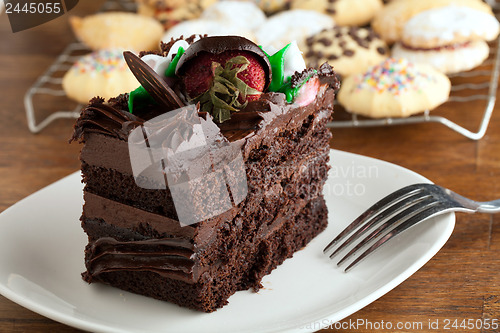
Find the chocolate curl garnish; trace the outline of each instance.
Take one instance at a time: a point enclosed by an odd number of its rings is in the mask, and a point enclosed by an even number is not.
[[[185,105],[179,97],[163,80],[154,70],[138,57],[130,51],[125,51],[123,54],[126,61],[131,71],[140,83],[156,102],[170,110],[181,108]]]

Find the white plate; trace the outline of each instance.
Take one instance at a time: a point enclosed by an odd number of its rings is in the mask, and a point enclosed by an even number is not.
[[[0,214],[0,294],[35,312],[68,325],[95,332],[218,332],[303,332],[314,331],[344,318],[364,307],[397,286],[421,267],[445,244],[454,227],[455,214],[448,214],[417,226],[346,274],[321,253],[325,245],[354,218],[383,195],[408,184],[429,181],[416,173],[390,163],[339,151],[331,151],[332,168],[325,189],[325,195],[329,210],[329,227],[306,247],[263,279],[264,288],[257,293],[249,291],[238,292],[229,299],[229,305],[211,314],[197,312],[99,284],[89,285],[82,281],[80,273],[84,271],[83,254],[86,239],[79,222],[82,203],[82,188],[79,171],[26,198]]]

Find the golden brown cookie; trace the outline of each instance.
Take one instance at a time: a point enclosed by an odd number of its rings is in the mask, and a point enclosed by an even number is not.
[[[383,6],[382,0],[292,0],[291,7],[293,9],[300,9],[315,10],[329,15],[333,18],[337,25],[360,26],[367,24],[372,20],[376,13],[380,11]]]
[[[364,72],[370,67],[380,63],[389,56],[389,49],[385,42],[371,29],[367,28],[349,27],[336,27],[324,30],[317,34],[308,38],[300,43],[300,48],[303,52],[307,65],[311,67],[316,68],[327,61],[334,68],[336,72],[343,76]]]
[[[107,12],[88,16],[83,18],[77,17],[70,17],[70,23],[77,38],[93,50],[116,48],[127,49],[137,51],[158,49],[161,38],[163,34],[163,28],[160,23],[153,19],[138,14],[121,12]]]
[[[404,26],[412,17],[422,12],[430,9],[443,7],[452,4],[458,6],[464,6],[492,14],[492,11],[489,5],[480,0],[398,0],[389,2],[381,11],[379,11],[375,16],[372,22],[372,26],[375,31],[380,34],[385,41],[390,44],[401,40]]]
[[[380,64],[371,68],[365,73],[352,75],[344,79],[338,94],[338,101],[347,111],[374,118],[389,117],[405,117],[428,110],[432,110],[447,100],[450,92],[451,84],[447,76],[427,65],[414,64],[405,59],[389,58]]]

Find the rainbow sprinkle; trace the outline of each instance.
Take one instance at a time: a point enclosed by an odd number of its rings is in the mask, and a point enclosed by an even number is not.
[[[389,58],[382,63],[371,68],[366,73],[356,76],[357,91],[358,90],[370,88],[379,93],[387,91],[397,95],[410,90],[421,91],[423,84],[429,81],[435,81],[435,78],[419,71],[417,66],[405,59]]]
[[[114,71],[122,71],[127,69],[128,67],[124,59],[122,50],[113,49],[111,50],[102,50],[91,53],[82,57],[73,65],[72,70],[82,74],[90,72],[90,73],[95,72],[102,73],[105,75],[110,73]]]

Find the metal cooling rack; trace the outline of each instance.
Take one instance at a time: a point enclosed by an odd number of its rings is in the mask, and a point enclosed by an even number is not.
[[[84,105],[73,102],[74,107],[67,110],[53,112],[38,122],[37,121],[36,112],[40,113],[48,110],[42,110],[41,106],[37,104],[37,110],[35,107],[34,99],[37,95],[66,98],[66,102],[70,102],[67,97],[62,87],[62,77],[81,56],[91,52],[84,44],[76,42],[68,45],[52,64],[35,82],[28,90],[24,97],[24,102],[28,126],[29,130],[33,133],[38,133],[56,119],[67,118],[77,119],[83,106]],[[136,5],[134,0],[108,0],[100,7],[99,12],[112,11],[125,11],[136,12]]]
[[[443,116],[430,115],[430,110],[426,110],[423,114],[411,116],[407,118],[392,118],[370,119],[363,117],[359,117],[355,114],[350,114],[350,120],[336,120],[326,125],[331,128],[367,127],[384,126],[413,124],[429,122],[440,123],[470,139],[474,140],[478,140],[484,137],[492,115],[496,101],[500,66],[500,36],[490,48],[490,57],[477,69],[466,72],[450,75],[450,79],[457,78],[461,78],[470,79],[481,76],[490,77],[489,81],[478,83],[469,83],[453,84],[451,90],[451,96],[445,104],[454,102],[463,103],[484,100],[486,104],[478,130],[474,132],[458,124]],[[495,12],[497,19],[500,19],[500,3],[495,0],[485,0]],[[457,92],[463,91],[468,90],[475,91],[475,94],[467,96],[453,96]],[[439,107],[431,112],[435,113],[441,107]]]
[[[481,83],[469,83],[453,84],[452,93],[449,99],[445,104],[453,102],[463,103],[484,100],[486,104],[478,130],[474,132],[442,116],[430,115],[430,111],[426,110],[423,114],[404,118],[367,119],[350,113],[350,120],[336,120],[328,124],[328,127],[335,128],[362,127],[385,126],[411,124],[430,122],[440,123],[472,140],[479,140],[485,135],[496,102],[500,65],[500,37],[491,48],[493,52],[488,60],[478,69],[449,76],[452,78],[459,77],[467,79],[479,76],[490,77],[489,81]],[[38,133],[56,119],[65,118],[78,118],[83,105],[74,103],[74,107],[69,110],[53,112],[38,123],[35,116],[36,112],[33,99],[37,95],[47,95],[57,97],[65,97],[65,93],[62,88],[62,76],[82,54],[90,52],[85,45],[78,43],[69,44],[43,75],[39,77],[25,95],[24,102],[29,130],[33,133]],[[135,5],[133,0],[113,0],[105,2],[100,11],[117,10],[135,11]],[[498,17],[500,16],[500,3],[494,0],[487,1],[491,5]],[[471,90],[479,93],[467,96],[452,96],[456,93],[464,90]],[[487,93],[479,92],[487,89]]]

